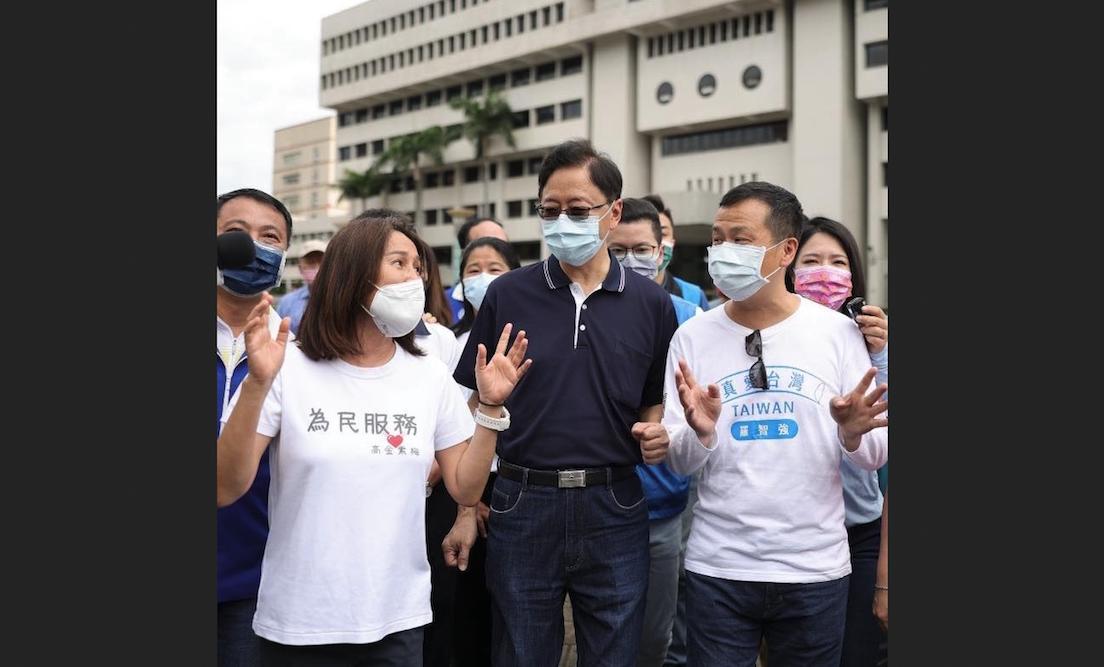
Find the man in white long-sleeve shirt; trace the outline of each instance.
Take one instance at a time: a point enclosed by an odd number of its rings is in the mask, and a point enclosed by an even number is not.
[[[768,183],[754,182],[738,186],[725,194],[715,218],[708,268],[715,284],[731,301],[686,322],[672,338],[667,366],[664,424],[671,440],[667,464],[681,475],[702,470],[685,563],[687,574],[688,663],[696,667],[754,665],[761,640],[766,638],[771,667],[839,665],[850,567],[839,467],[842,456],[871,471],[886,463],[888,452],[883,385],[866,394],[874,375],[861,333],[846,316],[786,291],[784,270],[794,259],[803,211],[794,194]]]

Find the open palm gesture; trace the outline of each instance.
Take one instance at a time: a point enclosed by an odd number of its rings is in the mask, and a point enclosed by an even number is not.
[[[532,359],[525,359],[528,342],[524,331],[519,331],[512,345],[507,348],[512,325],[508,322],[504,327],[493,356],[488,361],[486,348],[481,342],[478,346],[475,373],[479,400],[485,404],[500,405],[508,398],[517,384],[532,364]]]
[[[876,374],[876,369],[872,368],[867,371],[854,389],[846,394],[833,398],[830,403],[831,415],[838,425],[842,436],[846,440],[858,438],[875,428],[888,426],[888,419],[876,417],[888,409],[888,401],[878,401],[888,389],[887,385],[879,385],[867,395],[866,391]]]
[[[282,318],[275,340],[273,339],[269,326],[271,296],[264,294],[261,300],[250,313],[244,333],[246,349],[248,357],[248,372],[254,379],[270,385],[282,366],[289,336],[290,318]]]
[[[693,428],[699,439],[704,443],[713,437],[721,407],[721,396],[719,388],[715,383],[704,387],[698,384],[686,362],[680,359],[678,363],[679,367],[675,372],[676,385],[687,423]]]

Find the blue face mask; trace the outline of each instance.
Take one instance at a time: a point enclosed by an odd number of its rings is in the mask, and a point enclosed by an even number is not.
[[[498,275],[485,272],[464,278],[462,282],[462,294],[471,304],[476,311],[480,308],[489,285]]]
[[[544,239],[550,250],[561,262],[577,267],[584,264],[597,254],[606,239],[599,236],[599,223],[612,209],[612,202],[603,216],[592,216],[581,222],[575,222],[564,212],[555,220],[542,222]]]
[[[255,296],[279,284],[286,257],[282,250],[255,242],[255,258],[249,265],[239,268],[220,270],[218,276],[218,285],[228,292],[237,296],[246,297]]]

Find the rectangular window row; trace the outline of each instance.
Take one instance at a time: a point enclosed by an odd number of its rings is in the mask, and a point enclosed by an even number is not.
[[[774,32],[774,9],[725,20],[688,28],[649,38],[647,42],[647,57],[652,58],[716,44],[760,34]]]

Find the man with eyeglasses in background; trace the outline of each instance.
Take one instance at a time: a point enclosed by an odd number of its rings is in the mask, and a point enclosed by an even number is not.
[[[672,631],[678,594],[680,549],[682,540],[681,514],[688,502],[690,477],[673,473],[664,462],[653,465],[637,465],[637,473],[641,480],[648,504],[650,561],[643,629],[637,662],[637,667],[659,667],[663,665]],[[654,281],[660,266],[665,264],[660,213],[650,201],[645,199],[624,198],[620,224],[609,233],[610,254],[624,267]],[[703,310],[699,306],[675,294],[669,294],[679,325]]]
[[[670,433],[669,468],[684,475],[702,470],[685,563],[687,596],[688,664],[704,667],[754,664],[764,638],[772,667],[792,665],[838,667],[841,656],[850,566],[839,465],[843,455],[864,469],[876,470],[888,460],[885,384],[866,393],[875,375],[860,330],[847,316],[786,291],[784,269],[794,261],[803,214],[795,195],[770,183],[752,182],[735,187],[723,196],[713,224],[713,243],[708,252],[709,274],[730,301],[689,321],[673,336],[667,367],[664,424]]]
[[[570,594],[579,666],[633,667],[641,634],[648,575],[648,512],[636,465],[661,462],[667,447],[666,430],[661,426],[663,378],[669,341],[677,325],[671,298],[660,286],[614,261],[607,247],[608,236],[620,223],[622,177],[615,163],[583,139],[555,146],[543,161],[538,178],[539,215],[544,238],[553,255],[544,261],[500,275],[488,288],[454,377],[460,384],[475,389],[473,369],[478,344],[493,345],[506,322],[513,323],[513,332],[527,331],[532,367],[506,403],[512,426],[500,435],[498,476],[493,487],[486,564],[493,618],[492,656],[494,666],[557,666],[563,642],[564,594]]]

